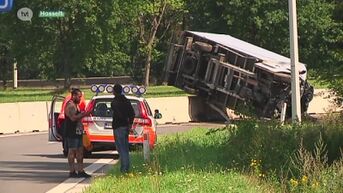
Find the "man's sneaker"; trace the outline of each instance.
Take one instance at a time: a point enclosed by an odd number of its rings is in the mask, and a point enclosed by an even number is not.
[[[77,178],[78,176],[78,175],[75,171],[73,172],[69,172],[69,178]]]
[[[84,171],[81,172],[78,172],[77,176],[80,178],[89,178],[92,176],[88,174]]]

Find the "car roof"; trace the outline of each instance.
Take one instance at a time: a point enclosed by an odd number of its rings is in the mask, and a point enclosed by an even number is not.
[[[114,95],[109,94],[107,95],[103,95],[93,96],[92,100],[93,99],[113,99],[114,97]],[[144,99],[143,97],[139,97],[130,95],[125,95],[126,98],[130,100],[134,100],[143,101]]]

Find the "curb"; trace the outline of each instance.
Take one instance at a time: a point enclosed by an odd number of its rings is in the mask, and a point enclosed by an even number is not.
[[[92,178],[87,178],[89,179],[83,178],[69,178],[64,181],[60,184],[56,186],[45,193],[80,193],[84,191],[90,184],[92,179],[94,179],[94,175]],[[105,166],[113,165],[115,164],[119,161],[118,160],[108,159],[99,159],[97,161],[85,168],[85,171],[90,174],[94,174],[95,173],[102,168],[105,167],[106,169],[100,172],[105,172],[110,168]]]

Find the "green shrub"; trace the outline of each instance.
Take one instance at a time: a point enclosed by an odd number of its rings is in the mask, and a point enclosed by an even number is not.
[[[342,156],[341,151],[343,147],[343,121],[339,117],[335,119],[326,119],[322,122],[314,123],[310,123],[306,122],[300,125],[282,125],[277,122],[252,119],[247,119],[239,122],[234,126],[227,127],[229,134],[225,150],[228,155],[230,165],[228,166],[237,168],[241,171],[249,172],[263,179],[267,178],[275,183],[280,183],[284,191],[304,192],[310,192],[315,190],[318,192],[343,192],[342,185],[338,176],[343,177]],[[305,185],[300,185],[302,181],[309,182]],[[321,188],[318,187],[321,183]]]
[[[343,161],[341,152],[343,147],[343,128],[342,119],[333,119],[329,118],[322,122],[312,123],[305,122],[301,125],[280,125],[278,122],[252,119],[247,119],[225,128],[207,129],[196,128],[189,132],[162,137],[153,152],[152,161],[144,165],[143,152],[135,152],[132,156],[133,173],[127,176],[120,176],[118,167],[114,167],[110,175],[95,182],[87,192],[126,192],[193,192],[307,192],[343,192]],[[186,185],[191,184],[195,186]]]
[[[335,160],[332,164],[328,164],[328,160],[327,149],[322,137],[320,136],[319,140],[315,143],[315,147],[313,152],[307,150],[301,145],[300,147],[292,159],[292,167],[293,171],[292,176],[288,184],[288,190],[294,192],[307,192],[311,193],[320,192],[336,192],[338,193],[343,191],[343,159]]]
[[[125,175],[121,175],[119,171],[119,167],[115,166],[107,177],[96,179],[92,186],[85,191],[89,193],[108,192],[168,192],[195,192],[206,193],[221,192],[225,193],[238,192],[275,192],[273,188],[259,182],[252,177],[242,174],[238,171],[228,168],[227,163],[228,156],[224,151],[228,133],[228,129],[217,129],[210,133],[208,129],[196,128],[189,132],[185,133],[161,137],[158,144],[153,152],[151,163],[144,164],[142,152],[135,152],[131,154],[132,166],[132,173]]]

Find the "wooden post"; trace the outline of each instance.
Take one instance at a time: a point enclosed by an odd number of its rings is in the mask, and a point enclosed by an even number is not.
[[[282,125],[284,124],[286,112],[287,107],[287,103],[283,103],[282,105],[281,114],[280,121]]]

